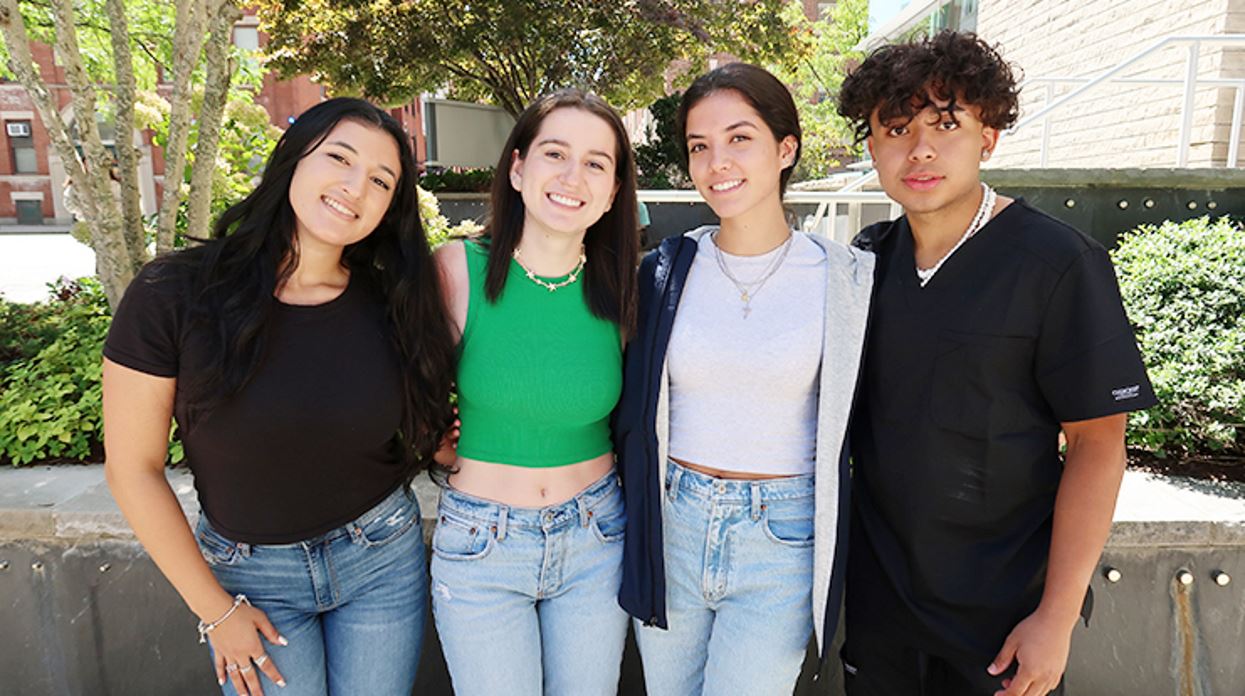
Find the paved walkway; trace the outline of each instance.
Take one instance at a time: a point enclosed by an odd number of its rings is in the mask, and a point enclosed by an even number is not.
[[[73,278],[95,275],[95,254],[91,249],[75,240],[66,233],[10,233],[11,228],[7,228],[0,236],[0,296],[12,302],[34,302],[47,298],[47,284],[62,276]]]

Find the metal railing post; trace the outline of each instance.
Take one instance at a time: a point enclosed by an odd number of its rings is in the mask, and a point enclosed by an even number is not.
[[[1042,132],[1040,150],[1040,166],[1043,168],[1047,167],[1051,124],[1049,114],[1043,120]],[[1046,82],[1046,97],[1044,105],[1048,105],[1054,100],[1054,90],[1055,86],[1053,82]]]
[[[1200,50],[1200,41],[1194,40],[1189,46],[1184,87],[1184,96],[1181,123],[1177,166],[1182,168],[1187,167],[1192,133],[1195,102],[1198,61]]]
[[[1238,167],[1238,158],[1241,135],[1242,118],[1245,113],[1245,89],[1238,85],[1235,90],[1235,95],[1227,161],[1226,166],[1230,168]]]

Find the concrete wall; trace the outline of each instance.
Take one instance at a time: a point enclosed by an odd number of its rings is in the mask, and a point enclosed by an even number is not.
[[[139,546],[110,498],[99,466],[0,469],[0,695],[217,694],[206,648],[197,644],[193,616]],[[1245,655],[1239,646],[1245,615],[1245,486],[1166,478],[1130,471],[1125,477],[1111,538],[1091,582],[1096,602],[1091,624],[1075,629],[1066,682],[1069,696],[1145,696],[1239,694],[1245,679]],[[429,619],[416,695],[447,696],[452,693],[436,636]],[[810,654],[793,696],[842,696],[841,670],[836,659],[814,680],[816,665]],[[619,695],[640,696],[645,692],[638,656],[632,643],[623,658]],[[186,471],[170,471],[170,481],[189,517],[196,515],[192,480]],[[436,490],[425,477],[416,482],[426,537],[432,530]]]
[[[1055,76],[1093,76],[1112,68],[1164,37],[1177,34],[1222,34],[1245,31],[1245,0],[1040,0],[984,0],[979,10],[978,33],[990,42],[999,44],[1004,56],[1028,78]],[[1182,85],[1103,84],[1061,111],[1051,121],[1052,132],[1049,167],[1170,167],[1176,164],[1183,96]],[[1193,167],[1223,166],[1226,160],[1234,89],[1207,87],[1197,89],[1189,163]],[[990,167],[1031,167],[1039,165],[1040,124],[1033,124],[1004,141]],[[1231,50],[1221,44],[1203,46],[1197,69],[1200,78],[1245,78],[1245,45]],[[1124,72],[1126,77],[1184,78],[1187,48],[1167,47]],[[1045,86],[1032,84],[1022,94],[1022,115],[1034,112],[1045,103]],[[1058,87],[1056,95],[1072,90],[1072,84]]]

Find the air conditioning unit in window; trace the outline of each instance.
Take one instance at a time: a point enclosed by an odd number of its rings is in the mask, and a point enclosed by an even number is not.
[[[8,136],[13,137],[29,137],[31,134],[31,128],[29,122],[8,122],[6,125],[6,131]]]

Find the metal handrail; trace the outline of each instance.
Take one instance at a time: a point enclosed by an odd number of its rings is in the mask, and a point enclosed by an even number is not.
[[[848,203],[887,203],[891,200],[882,192],[844,192],[840,190],[834,191],[787,191],[783,197],[783,202],[793,204]],[[667,203],[696,203],[705,202],[699,191],[688,189],[675,189],[673,190],[639,190],[636,195],[642,202]]]
[[[1198,86],[1219,86],[1235,88],[1235,95],[1228,156],[1225,166],[1236,167],[1239,158],[1241,122],[1245,115],[1245,79],[1198,79],[1197,66],[1200,48],[1203,43],[1245,43],[1245,34],[1225,34],[1221,35],[1173,35],[1159,40],[1103,73],[1092,77],[1044,77],[1032,78],[1021,83],[1020,89],[1031,83],[1045,83],[1047,87],[1047,103],[1042,109],[1021,119],[1002,135],[1010,136],[1032,123],[1040,120],[1043,124],[1040,166],[1046,167],[1049,136],[1049,118],[1051,113],[1103,83],[1114,82],[1145,84],[1185,84],[1177,167],[1187,167],[1194,109],[1194,93]],[[1120,72],[1169,45],[1189,42],[1189,52],[1186,62],[1185,76],[1179,79],[1161,78],[1136,78],[1116,77]],[[877,170],[872,170],[842,188],[843,191],[856,191],[877,181]],[[1055,82],[1081,82],[1085,83],[1056,100],[1052,97]]]
[[[1177,167],[1187,166],[1194,108],[1194,93],[1199,84],[1216,84],[1221,80],[1198,80],[1197,67],[1201,45],[1205,43],[1245,43],[1245,34],[1225,34],[1221,35],[1176,35],[1163,38],[1112,68],[1092,78],[1080,86],[1017,122],[1006,134],[1011,136],[1027,125],[1048,117],[1050,113],[1082,95],[1100,84],[1114,80],[1116,75],[1141,60],[1171,44],[1189,43],[1185,78],[1179,82],[1185,84]],[[1234,148],[1230,142],[1230,154],[1227,166],[1235,168],[1237,151],[1239,147],[1240,113],[1234,108],[1233,137],[1237,142],[1238,147]],[[1243,93],[1238,85],[1236,100],[1236,105],[1243,105]],[[1021,89],[1026,85],[1034,79],[1021,84]],[[1043,153],[1043,167],[1045,164],[1045,154]]]
[[[805,217],[801,224],[804,231],[823,235],[845,243],[861,229],[862,209],[864,205],[888,205],[888,213],[893,219],[902,213],[902,208],[882,191],[860,191],[848,192],[840,191],[788,191],[783,198],[783,202],[789,204],[817,204],[817,208],[813,215]],[[639,201],[647,203],[686,203],[691,204],[705,202],[696,190],[639,190],[636,195]],[[839,221],[839,205],[846,206],[845,216]]]

